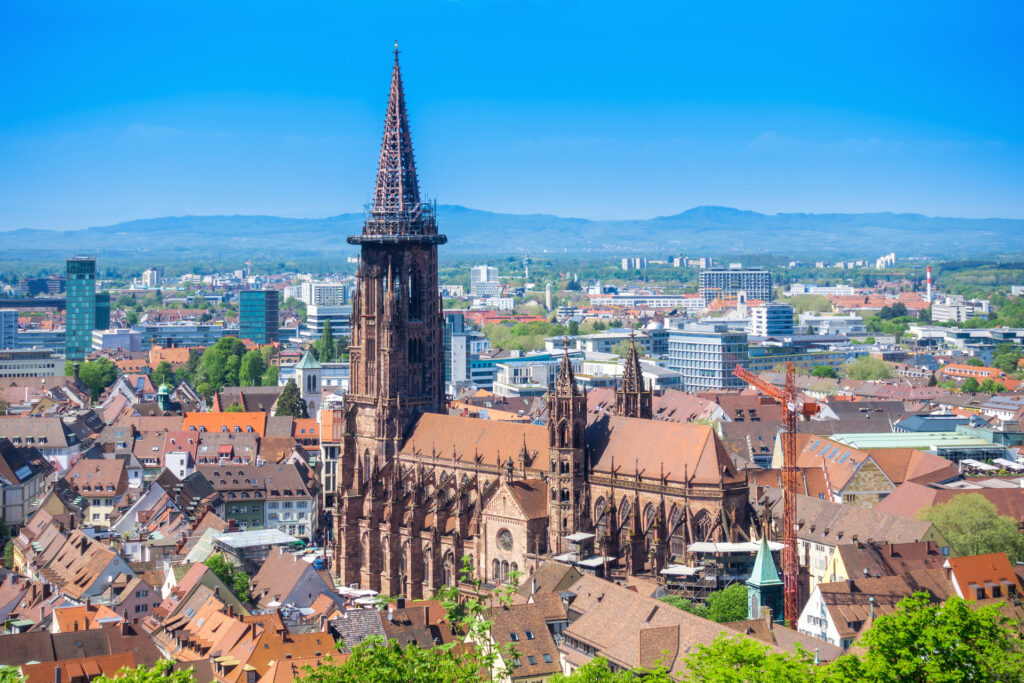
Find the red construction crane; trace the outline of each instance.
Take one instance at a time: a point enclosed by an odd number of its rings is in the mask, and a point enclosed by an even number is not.
[[[796,431],[798,414],[809,418],[820,411],[820,406],[813,402],[798,402],[793,364],[787,361],[785,385],[783,390],[769,383],[737,364],[732,373],[763,394],[777,400],[783,406],[783,426],[782,439],[783,461],[782,483],[783,493],[783,536],[784,616],[789,628],[795,628],[798,617],[798,580],[799,568],[796,535],[796,498],[798,491],[798,475],[796,463]]]

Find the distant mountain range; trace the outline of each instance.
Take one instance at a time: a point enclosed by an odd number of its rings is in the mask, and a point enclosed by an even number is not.
[[[450,240],[442,252],[445,256],[557,252],[580,253],[678,254],[771,253],[801,256],[869,257],[896,250],[900,255],[972,256],[1020,251],[1024,241],[1024,220],[927,217],[919,214],[767,214],[705,205],[675,215],[639,220],[590,220],[538,214],[519,215],[487,212],[454,205],[438,206],[438,225]],[[0,232],[0,259],[37,260],[61,259],[76,253],[90,253],[102,258],[161,261],[244,258],[331,258],[356,252],[344,239],[362,228],[363,214],[351,213],[321,219],[299,219],[268,216],[190,216],[147,219],[72,231],[22,229]]]

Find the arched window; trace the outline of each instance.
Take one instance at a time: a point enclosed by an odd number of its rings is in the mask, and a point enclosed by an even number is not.
[[[645,536],[646,547],[650,548],[654,542],[655,536],[655,531],[656,511],[653,504],[648,503],[644,511],[644,524],[643,529]]]
[[[573,448],[579,449],[583,447],[583,437],[584,429],[581,425],[577,424],[574,430],[573,435]]]
[[[599,544],[607,532],[608,521],[606,515],[607,502],[603,497],[599,497],[595,503],[593,517],[595,521],[595,532],[597,536],[597,541]]]
[[[421,277],[417,268],[411,268],[408,280],[408,289],[409,315],[410,319],[417,320],[422,317],[422,306]]]
[[[491,579],[496,583],[500,582],[500,575],[501,567],[500,562],[497,558],[492,561],[492,574]]]
[[[669,518],[670,520],[668,531],[670,542],[670,554],[677,556],[683,556],[685,552],[685,530],[682,521],[682,512],[679,507],[673,506],[672,511]]]
[[[509,563],[506,561],[502,561],[501,566],[501,581],[503,582],[507,580],[509,571]]]
[[[712,541],[712,534],[713,520],[710,514],[707,510],[702,510],[695,515],[693,523],[695,541]]]
[[[566,422],[563,421],[558,424],[557,432],[556,447],[563,448],[567,446],[568,442],[568,426]]]
[[[509,571],[509,579],[512,580],[513,578],[513,574],[517,572],[518,572],[518,568],[517,563],[513,562],[510,564]]]

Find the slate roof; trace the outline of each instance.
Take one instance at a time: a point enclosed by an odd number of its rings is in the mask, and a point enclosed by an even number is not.
[[[350,609],[343,612],[342,618],[336,619],[329,622],[330,631],[336,636],[337,640],[343,644],[338,651],[344,654],[351,653],[351,649],[371,636],[386,637],[380,613],[375,609]]]

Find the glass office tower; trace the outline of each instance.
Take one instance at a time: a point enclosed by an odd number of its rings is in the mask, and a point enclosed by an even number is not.
[[[239,299],[239,338],[251,340],[257,344],[268,344],[278,340],[278,326],[279,292],[275,290],[249,290],[240,292]]]
[[[67,260],[66,307],[66,334],[65,355],[68,360],[82,360],[92,350],[92,331],[96,329],[97,317],[97,299],[95,287],[95,259],[88,257],[75,257]],[[109,295],[106,300],[107,324],[109,324]]]

